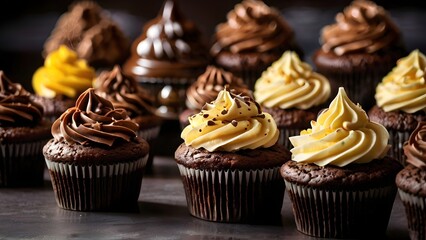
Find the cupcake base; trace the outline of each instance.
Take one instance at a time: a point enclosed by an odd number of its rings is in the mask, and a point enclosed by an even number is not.
[[[426,197],[416,196],[399,189],[398,193],[404,206],[408,224],[409,235],[411,240],[418,239],[426,239]]]

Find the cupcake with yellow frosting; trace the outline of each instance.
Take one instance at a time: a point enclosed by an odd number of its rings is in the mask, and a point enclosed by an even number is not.
[[[37,69],[33,75],[32,84],[35,94],[32,98],[44,107],[45,117],[46,117],[53,121],[57,118],[70,107],[74,105],[76,100],[79,95],[92,86],[92,82],[96,75],[94,69],[87,64],[86,60],[80,59],[77,54],[77,53],[64,45],[62,45],[56,50],[51,52],[46,58],[43,66]]]
[[[288,137],[298,135],[300,131],[309,127],[310,121],[316,119],[318,112],[325,107],[328,102],[330,95],[330,86],[329,82],[324,76],[313,71],[311,67],[308,63],[301,61],[296,52],[292,51],[286,51],[282,56],[263,72],[262,76],[256,81],[254,92],[255,99],[262,107],[264,111],[270,113],[276,122],[281,133],[279,142],[289,148],[291,147]]]
[[[184,141],[176,150],[175,157],[182,179],[185,190],[188,208],[191,215],[204,220],[219,222],[260,222],[267,221],[280,216],[284,191],[284,185],[279,170],[283,163],[290,159],[290,152],[282,145],[277,143],[279,136],[279,131],[271,115],[263,112],[258,104],[250,97],[233,94],[231,90],[226,88],[220,92],[215,100],[208,104],[198,113],[189,119],[190,124],[182,130],[181,136]]]
[[[383,79],[377,86],[375,96],[376,104],[368,113],[371,120],[379,123],[386,127],[390,135],[390,143],[392,147],[389,155],[398,159],[401,163],[405,164],[405,156],[403,152],[403,145],[408,139],[410,135],[420,121],[426,121],[426,59],[425,55],[418,50],[413,50],[409,55],[403,58],[399,59],[396,65]]]
[[[284,179],[285,185],[293,206],[294,217],[298,231],[314,237],[337,238],[347,238],[372,237],[383,238],[386,231],[397,189],[395,183],[396,174],[402,169],[402,165],[386,154],[389,147],[388,142],[389,135],[385,127],[377,123],[370,121],[366,113],[359,105],[355,105],[348,97],[342,86],[327,110],[321,112],[316,121],[311,121],[311,127],[303,131],[297,136],[290,137],[290,141],[294,147],[290,150],[292,154],[292,160],[285,163],[281,169],[281,174]]]

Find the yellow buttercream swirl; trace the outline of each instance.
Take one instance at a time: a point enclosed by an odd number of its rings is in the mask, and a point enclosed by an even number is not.
[[[44,66],[41,67],[34,73],[32,83],[34,90],[38,95],[50,98],[54,98],[55,96],[62,95],[74,99],[76,98],[88,88],[92,87],[92,80],[96,77],[94,69],[88,65],[86,61],[78,58],[77,53],[70,49],[64,45],[61,45],[57,50],[50,53],[46,58],[44,62]]]
[[[196,148],[203,148],[211,152],[216,150],[232,152],[242,149],[254,149],[262,147],[266,148],[272,146],[277,142],[279,135],[276,124],[270,114],[262,112],[260,106],[250,97],[233,94],[231,91],[225,88],[224,90],[220,91],[217,97],[213,102],[206,104],[201,112],[189,118],[190,124],[182,131],[181,136],[184,140],[186,145]]]
[[[294,136],[289,138],[294,147],[291,149],[292,155],[292,160],[299,162],[313,163],[320,166],[324,166],[329,164],[341,167],[353,163],[366,163],[378,158],[384,156],[389,148],[388,143],[389,135],[386,129],[382,125],[369,121],[367,114],[359,105],[355,105],[347,96],[343,87],[340,87],[337,95],[328,108],[319,114],[317,121],[311,121],[312,128],[302,131],[300,136]]]
[[[300,60],[299,56],[294,51],[285,51],[281,58],[272,64],[262,75],[257,81],[255,85],[254,95],[257,102],[263,106],[270,108],[277,107],[284,109],[296,108],[304,110],[324,103],[330,97],[330,85],[328,80],[322,75],[313,71],[310,65]]]
[[[375,96],[377,104],[380,107],[386,112],[400,110],[409,113],[414,113],[421,110],[426,111],[426,84],[425,80],[426,72],[426,57],[417,48],[407,56],[398,60],[396,65],[391,72],[389,72],[377,86]]]

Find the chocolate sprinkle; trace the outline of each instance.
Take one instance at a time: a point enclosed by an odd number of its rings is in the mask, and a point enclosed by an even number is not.
[[[227,114],[228,111],[225,109],[220,113],[223,115]]]
[[[234,127],[237,127],[238,123],[236,120],[232,120],[231,123]]]
[[[204,118],[208,118],[209,116],[209,114],[204,114],[203,116]]]
[[[208,127],[209,126],[217,125],[216,124],[216,123],[210,120],[207,122]]]

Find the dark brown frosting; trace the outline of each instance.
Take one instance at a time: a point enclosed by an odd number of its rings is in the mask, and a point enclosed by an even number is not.
[[[76,143],[83,145],[98,144],[112,146],[117,141],[124,141],[129,142],[136,137],[136,132],[140,127],[131,120],[124,109],[115,109],[111,102],[95,94],[94,89],[90,88],[83,93],[77,99],[75,107],[70,108],[65,112],[54,123],[52,127],[52,134],[55,139],[59,141],[63,139],[71,144]]]
[[[413,165],[418,168],[426,169],[426,121],[423,121],[418,123],[418,125],[415,130],[411,133],[409,140],[405,144],[403,148],[404,150],[404,154],[405,154],[407,158],[406,162]]]
[[[188,108],[200,110],[206,104],[204,103],[209,103],[217,98],[218,93],[223,90],[225,86],[228,86],[228,89],[232,89],[236,94],[241,94],[249,96],[252,96],[252,92],[248,88],[241,78],[235,76],[230,72],[224,70],[224,69],[211,65],[209,65],[204,73],[198,77],[198,79],[188,88],[186,93],[187,97],[186,104]]]
[[[143,115],[151,115],[155,113],[154,102],[154,98],[146,91],[140,87],[134,78],[124,75],[121,69],[117,64],[111,71],[103,71],[95,80],[94,84],[97,94],[111,102],[115,108],[121,108],[125,109],[131,118]]]
[[[341,55],[352,52],[359,52],[372,53],[401,44],[401,35],[398,29],[391,19],[387,12],[383,8],[368,0],[355,0],[340,13],[336,14],[336,23],[323,28],[321,38],[322,44],[322,49],[326,52],[332,51],[337,55]]]
[[[235,5],[234,9],[227,14],[227,22],[222,23],[217,26],[215,36],[215,42],[211,49],[211,53],[215,55],[224,50],[234,53],[247,52],[267,52],[272,50],[281,49],[283,52],[294,44],[294,33],[292,29],[286,22],[280,13],[274,8],[267,6],[263,1],[251,0],[245,0],[240,3]]]
[[[0,70],[0,127],[11,126],[33,126],[37,124],[41,121],[43,114],[43,108],[41,105],[37,104],[30,99],[30,93],[23,88],[21,84],[13,83],[5,76],[4,72]]]
[[[80,1],[70,6],[69,11],[63,14],[58,20],[54,29],[44,45],[44,56],[57,49],[62,44],[64,44],[78,53],[79,57],[86,59],[91,66],[110,66],[117,63],[122,63],[128,55],[129,41],[117,24],[111,19],[97,3],[90,1]]]
[[[128,74],[147,77],[166,77],[185,78],[192,77],[196,74],[201,73],[208,63],[209,59],[208,50],[203,41],[201,33],[193,22],[184,18],[178,9],[176,1],[168,0],[164,2],[163,7],[158,16],[145,24],[143,32],[133,43],[131,49],[131,56],[124,65],[124,71]]]

